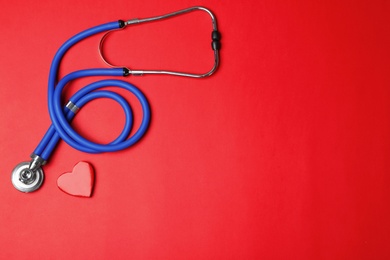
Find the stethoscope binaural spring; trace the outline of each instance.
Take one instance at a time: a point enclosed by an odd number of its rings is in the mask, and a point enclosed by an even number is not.
[[[31,161],[18,164],[13,171],[11,177],[14,187],[21,192],[31,192],[36,190],[43,184],[44,174],[41,166],[46,164],[57,144],[61,139],[74,148],[87,153],[97,153],[118,151],[128,148],[140,140],[147,130],[150,122],[150,106],[144,94],[133,85],[125,81],[113,79],[100,80],[85,86],[72,96],[65,106],[61,103],[61,96],[63,89],[72,81],[84,77],[105,76],[124,77],[132,75],[162,74],[187,77],[200,78],[209,76],[215,72],[219,64],[219,54],[221,34],[218,32],[216,19],[211,11],[203,7],[192,7],[164,15],[141,19],[133,19],[126,21],[121,20],[100,25],[86,30],[72,37],[59,48],[52,62],[49,75],[48,88],[48,104],[49,112],[52,123],[41,141],[31,155]],[[104,56],[102,51],[105,38],[108,34],[131,25],[161,20],[188,13],[194,11],[203,11],[210,15],[212,22],[212,49],[214,53],[214,65],[208,72],[201,74],[163,70],[132,70],[125,66],[119,67],[110,64]],[[109,98],[119,103],[124,110],[126,118],[125,125],[121,133],[115,140],[108,144],[100,144],[89,141],[80,135],[71,127],[70,123],[80,108],[89,102],[99,98]],[[104,62],[112,68],[88,69],[75,71],[58,80],[58,73],[61,60],[65,53],[73,46],[84,39],[101,32],[106,32],[99,43],[99,53]],[[133,122],[131,108],[127,101],[117,93],[101,89],[107,87],[119,87],[129,91],[135,95],[141,104],[143,115],[141,125],[133,135],[129,137]]]

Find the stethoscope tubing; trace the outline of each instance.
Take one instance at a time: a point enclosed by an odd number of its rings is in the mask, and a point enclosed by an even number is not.
[[[97,69],[91,69],[76,71],[69,74],[64,77],[57,83],[60,63],[64,55],[72,46],[86,38],[99,33],[120,28],[120,23],[116,22],[112,22],[88,29],[72,37],[61,46],[54,57],[50,70],[48,88],[48,104],[49,112],[52,123],[45,135],[34,151],[35,155],[39,156],[45,160],[48,160],[57,144],[61,139],[74,148],[81,151],[89,153],[114,152],[127,148],[140,140],[147,130],[150,120],[151,113],[149,104],[146,98],[140,90],[130,83],[121,80],[111,79],[97,81],[84,87],[71,97],[70,101],[79,108],[91,101],[98,98],[108,98],[117,102],[122,106],[126,118],[125,125],[120,135],[113,141],[108,144],[100,144],[89,141],[80,135],[70,126],[70,121],[75,117],[75,112],[66,107],[63,107],[61,103],[61,95],[66,85],[71,81],[83,77],[106,76],[113,76],[115,77],[124,76],[124,70],[121,68]],[[110,91],[98,89],[106,87],[117,87],[125,89],[129,91],[135,95],[141,104],[143,114],[143,118],[140,126],[136,132],[129,138],[133,123],[133,117],[131,108],[125,99],[118,94]]]

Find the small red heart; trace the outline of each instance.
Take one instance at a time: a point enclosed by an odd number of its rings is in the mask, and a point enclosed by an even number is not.
[[[64,173],[58,178],[57,183],[59,189],[66,193],[70,195],[82,197],[91,197],[94,184],[94,171],[92,165],[86,162],[81,161],[75,165],[72,172],[68,172]]]

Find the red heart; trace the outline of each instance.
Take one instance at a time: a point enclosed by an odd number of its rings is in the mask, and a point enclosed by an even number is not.
[[[59,189],[66,193],[70,195],[82,197],[91,197],[94,184],[94,171],[92,165],[87,162],[81,161],[75,165],[72,172],[68,172],[64,173],[58,178],[57,183]]]

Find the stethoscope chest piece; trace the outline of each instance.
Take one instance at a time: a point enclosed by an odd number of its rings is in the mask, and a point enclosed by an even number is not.
[[[18,190],[22,192],[26,192],[26,193],[35,191],[36,190],[42,185],[44,178],[44,176],[42,168],[40,167],[35,170],[34,171],[30,169],[30,162],[22,162],[16,166],[12,172],[11,177],[13,186]]]

